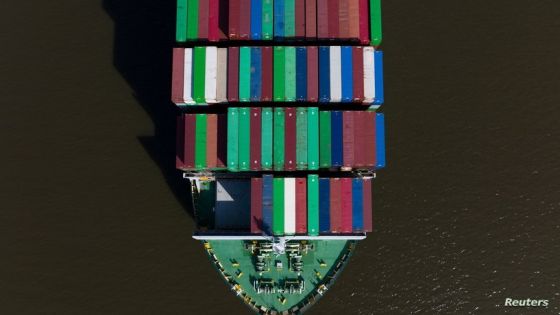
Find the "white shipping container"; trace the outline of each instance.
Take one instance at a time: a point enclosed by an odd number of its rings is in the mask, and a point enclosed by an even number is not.
[[[340,102],[342,97],[341,92],[342,94],[341,87],[341,75],[342,77],[341,68],[341,46],[331,46],[330,49],[330,102]]]
[[[217,103],[217,57],[218,59],[217,51],[217,47],[206,47],[205,71],[205,99],[207,103]]]
[[[184,103],[190,105],[196,104],[192,97],[192,66],[193,53],[192,48],[185,48],[184,55],[184,66],[183,95]]]
[[[285,178],[284,181],[284,233],[287,235],[291,235],[295,234],[296,230],[296,182],[295,178]]]
[[[363,51],[364,77],[364,103],[369,104],[373,103],[375,95],[375,77],[374,54],[374,47],[364,47]]]

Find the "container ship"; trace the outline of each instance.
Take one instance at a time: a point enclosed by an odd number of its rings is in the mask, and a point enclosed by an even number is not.
[[[177,0],[176,44],[173,50],[171,101],[177,106],[176,165],[192,195],[192,206],[197,227],[192,238],[200,242],[219,275],[237,296],[253,311],[260,314],[301,314],[326,294],[348,262],[358,242],[372,232],[372,186],[377,170],[385,167],[385,116],[378,110],[384,102],[381,18],[381,0]]]

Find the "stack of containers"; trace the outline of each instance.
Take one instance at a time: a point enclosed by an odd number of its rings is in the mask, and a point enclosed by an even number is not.
[[[328,40],[337,40],[352,41],[367,45],[379,46],[382,40],[381,23],[381,9],[380,0],[226,0],[177,0],[177,9],[176,42],[197,41],[246,40],[303,40],[307,41]]]
[[[376,109],[384,102],[383,73],[383,52],[372,47],[350,46],[314,46],[304,47],[286,46],[266,47],[238,47],[220,48],[210,47],[175,48],[173,52],[172,101],[177,105],[202,105],[233,102],[271,102],[355,103],[371,105]]]
[[[177,120],[177,142],[176,167],[194,176],[206,176],[210,171],[218,178],[225,172],[243,172],[240,177],[251,176],[250,233],[278,236],[291,235],[306,235],[310,236],[360,234],[372,231],[372,180],[369,172],[385,167],[385,115],[376,111],[384,102],[383,81],[383,52],[377,49],[381,42],[381,0],[177,0],[177,43],[189,43],[188,47],[178,47],[173,49],[172,100],[182,110]],[[293,45],[259,46],[191,46],[223,40],[287,40]],[[310,46],[293,46],[298,40],[315,44]],[[228,108],[199,106],[198,105],[227,104]],[[260,103],[251,107],[238,107],[241,103]],[[331,171],[330,176],[318,176],[318,171]],[[323,46],[325,40],[331,41],[332,45]],[[293,171],[300,173],[271,173]]]

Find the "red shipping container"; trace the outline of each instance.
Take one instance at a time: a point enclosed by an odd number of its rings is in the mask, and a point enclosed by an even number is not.
[[[296,233],[301,234],[306,234],[307,232],[307,178],[297,178],[296,181]]]
[[[356,112],[350,111],[344,111],[343,114],[343,167],[354,167],[354,154],[355,149],[354,138],[355,135],[354,130],[354,113]]]
[[[263,186],[262,182],[262,178],[255,177],[251,179],[251,220],[250,218],[251,233],[262,233],[262,186]]]
[[[185,116],[181,115],[177,117],[176,132],[176,169],[180,169],[184,168],[184,143],[185,139],[184,126],[184,117]]]
[[[348,33],[349,38],[354,39],[358,39],[360,34],[359,33],[359,0],[348,0],[348,6],[349,28],[349,35]]]
[[[366,148],[367,144],[365,130],[365,119],[366,117],[362,111],[354,112],[354,149],[355,147],[354,156],[354,164],[356,168],[361,168],[366,166]]]
[[[262,60],[262,87],[261,85],[262,91],[261,98],[263,102],[268,102],[272,101],[273,91],[273,55],[271,46],[267,46],[262,48],[261,52]]]
[[[238,39],[239,39],[239,31],[240,9],[240,0],[229,0],[229,15],[228,19],[229,25],[229,38],[233,40]]]
[[[363,44],[369,44],[369,9],[368,0],[359,0],[359,34],[360,42]]]
[[[229,102],[235,102],[239,101],[239,87],[238,89],[239,81],[239,47],[228,47],[228,65],[227,86],[228,84],[227,93],[227,97]]]
[[[353,81],[353,99],[355,102],[359,102],[363,105],[364,95],[364,81],[363,58],[363,48],[358,46],[353,47],[352,55],[353,67],[352,71]]]
[[[341,204],[342,210],[341,229],[342,233],[352,233],[352,219],[353,211],[352,188],[352,178],[341,178]]]
[[[376,148],[375,141],[376,137],[375,126],[375,119],[376,113],[371,111],[362,112],[364,117],[364,128],[363,132],[364,134],[364,138],[366,142],[365,149],[366,147],[365,154],[365,166],[370,168],[375,167],[376,163]]]
[[[305,36],[308,38],[317,38],[317,0],[305,0],[305,11],[306,9],[305,18]]]
[[[198,25],[198,38],[201,39],[208,39],[209,17],[209,0],[199,0],[199,4]]]
[[[196,123],[196,114],[185,114],[185,126],[184,130],[185,138],[185,144],[183,148],[184,152],[184,164],[186,169],[193,169],[195,165],[194,163],[195,157],[195,145]]]
[[[296,132],[297,128],[296,121],[296,108],[290,107],[285,109],[285,169],[288,171],[292,171],[296,170]]]
[[[216,166],[219,168],[225,168],[227,164],[227,114],[218,114],[217,117],[217,159]]]
[[[342,218],[341,197],[341,182],[339,178],[330,178],[330,213],[331,233],[340,233],[341,231]]]
[[[318,38],[323,39],[329,38],[329,23],[328,4],[328,0],[317,0],[317,34]]]
[[[318,50],[317,46],[308,46],[307,49],[307,100],[311,102],[318,102],[318,78],[319,74],[318,65]]]
[[[340,34],[339,33],[339,23],[337,23],[339,20],[339,0],[328,0],[328,38],[333,39],[338,39]]]
[[[295,0],[295,36],[298,38],[304,38],[305,36],[306,25],[304,24],[306,23],[305,18],[306,13],[305,8],[305,0]]]
[[[208,33],[208,39],[211,41],[218,41],[220,38],[219,22],[220,12],[220,6],[219,4],[220,0],[209,0],[209,4]]]
[[[244,39],[247,40],[249,39],[251,20],[251,0],[240,0],[240,6],[239,35],[240,39]]]
[[[339,0],[339,38],[344,39],[348,39],[349,37],[349,5],[348,0]]]
[[[218,133],[217,124],[217,114],[207,114],[207,129],[206,131],[207,135],[206,156],[206,160],[207,168],[212,169],[217,167],[217,131]]]
[[[183,95],[184,79],[184,48],[173,48],[172,67],[172,102],[176,104],[180,104],[184,103]]]
[[[363,214],[364,232],[372,232],[373,223],[372,216],[373,207],[372,200],[372,183],[371,179],[363,179]]]
[[[257,171],[261,169],[261,123],[261,108],[251,108],[250,116],[250,156],[251,170]]]

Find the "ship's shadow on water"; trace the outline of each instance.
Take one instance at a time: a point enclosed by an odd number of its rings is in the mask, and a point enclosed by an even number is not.
[[[175,0],[102,0],[102,6],[114,22],[114,41],[113,62],[115,67],[133,90],[134,95],[140,105],[152,119],[154,127],[154,136],[139,136],[138,139],[149,155],[159,167],[167,183],[187,213],[193,218],[192,204],[187,183],[175,168],[174,160],[175,152],[175,129],[177,110],[170,101],[171,77],[171,61],[175,30]]]

